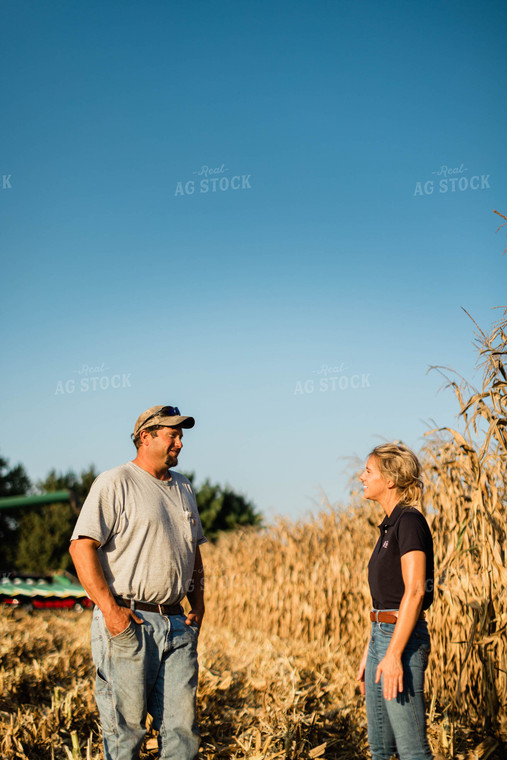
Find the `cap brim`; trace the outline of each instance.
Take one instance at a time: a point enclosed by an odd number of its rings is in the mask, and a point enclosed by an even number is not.
[[[166,425],[171,426],[180,426],[187,429],[194,427],[195,423],[195,418],[188,416],[175,416],[171,417],[166,417],[162,418],[158,424]]]
[[[195,420],[193,417],[177,415],[171,416],[164,416],[154,417],[148,420],[147,425],[141,425],[136,432],[138,433],[145,429],[160,425],[162,426],[175,427],[180,426],[187,429],[195,426]]]

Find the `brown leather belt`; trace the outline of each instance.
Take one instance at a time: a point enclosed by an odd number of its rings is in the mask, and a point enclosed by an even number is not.
[[[397,613],[385,611],[373,610],[370,613],[370,620],[373,622],[378,622],[385,623],[396,624],[398,618]],[[423,621],[425,618],[424,612],[421,613],[418,619]]]
[[[114,597],[119,606],[147,611],[156,612],[165,615],[179,615],[183,613],[183,609],[181,604],[170,605],[162,604],[158,604],[135,601],[119,597]]]
[[[372,610],[370,613],[370,620],[373,622],[381,622],[385,623],[396,624],[397,620],[397,615],[392,612]]]

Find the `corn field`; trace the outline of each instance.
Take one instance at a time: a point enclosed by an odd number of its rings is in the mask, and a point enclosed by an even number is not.
[[[200,642],[201,670],[198,707],[202,738],[201,760],[248,758],[252,760],[314,758],[358,760],[368,757],[364,705],[355,677],[368,632],[369,595],[365,571],[383,514],[352,492],[350,505],[340,509],[327,508],[309,522],[280,521],[270,528],[225,534],[216,544],[202,548],[207,574],[207,615]],[[459,404],[459,424],[431,432],[420,454],[424,466],[425,501],[422,507],[432,528],[435,545],[435,601],[427,616],[433,647],[428,673],[427,696],[430,742],[435,755],[463,760],[501,760],[507,756],[507,612],[506,587],[507,377],[505,369],[507,319],[501,319],[488,336],[478,331],[477,344],[484,379],[480,390],[447,376]],[[2,611],[0,618],[0,750],[1,760],[98,760],[103,758],[93,694],[93,671],[89,650],[89,613]],[[149,730],[143,757],[156,757],[156,739]]]

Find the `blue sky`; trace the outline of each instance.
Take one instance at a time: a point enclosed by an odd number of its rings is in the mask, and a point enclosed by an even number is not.
[[[155,404],[175,404],[198,419],[196,428],[187,433],[180,467],[243,491],[269,518],[280,513],[297,519],[318,505],[324,492],[333,504],[347,500],[346,456],[364,457],[380,439],[401,439],[418,450],[430,424],[452,425],[458,407],[429,365],[445,363],[476,381],[473,327],[462,306],[486,329],[496,317],[491,308],[505,303],[505,241],[493,208],[507,214],[505,3],[449,0],[427,2],[210,2],[54,1],[50,3],[1,0],[2,55],[10,76],[3,87],[0,154],[0,205],[3,269],[1,455],[23,464],[34,481],[53,468],[79,470],[92,463],[102,471],[134,456],[129,436],[138,413]]]

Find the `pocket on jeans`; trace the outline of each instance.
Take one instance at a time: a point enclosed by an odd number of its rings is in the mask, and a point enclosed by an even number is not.
[[[96,670],[96,685],[95,683],[96,692],[109,695],[111,692],[111,687],[109,683],[104,676],[104,675],[98,667]]]
[[[127,627],[122,631],[115,635],[111,635],[106,626],[105,627],[110,641],[114,643],[125,641],[133,637],[135,638],[135,628],[132,620],[129,620]]]
[[[414,651],[420,649],[425,649],[428,654],[431,650],[431,640],[429,634],[426,632],[418,632],[417,630],[412,633],[407,644],[407,647],[413,649]]]
[[[179,618],[183,624],[183,630],[189,630],[198,635],[199,634],[200,626],[198,625],[193,621],[188,624],[185,622],[187,618],[188,617],[184,614],[180,614]]]
[[[386,638],[392,638],[393,633],[395,628],[395,624],[387,623],[377,623],[377,631],[382,634]]]
[[[428,660],[431,649],[429,638],[425,636],[413,635],[409,640],[405,648],[404,655],[407,661],[411,661],[422,669],[423,671],[426,670],[428,664]]]
[[[418,655],[420,664],[423,670],[426,670],[428,663],[429,656],[431,649],[429,644],[424,643],[419,646],[418,651]]]

